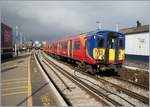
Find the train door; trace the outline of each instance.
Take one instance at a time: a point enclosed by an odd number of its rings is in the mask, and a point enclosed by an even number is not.
[[[58,41],[57,46],[57,54],[60,54],[60,46]]]
[[[117,43],[118,45],[118,40],[117,36],[113,33],[108,33],[106,37],[106,44],[105,59],[105,63],[107,64],[111,64],[118,63],[118,47]]]
[[[69,56],[72,57],[72,40],[70,40],[70,44],[69,51]]]
[[[118,44],[119,40],[117,35],[116,37],[114,46],[115,50],[115,63],[118,64],[119,60],[119,49]]]
[[[87,59],[85,59],[86,57],[86,40],[85,36],[82,36],[80,40],[81,43],[79,44],[81,45],[80,48],[80,53],[81,51],[80,58],[83,62],[84,61]]]
[[[108,64],[109,60],[109,49],[110,39],[109,41],[110,38],[107,34],[106,39],[106,44],[105,57],[105,63]]]
[[[86,60],[87,54],[86,55],[87,43],[87,38],[83,38],[85,39],[83,49],[83,60]]]
[[[81,54],[80,47],[80,40],[75,40],[74,43],[74,48],[73,57],[77,59],[79,59]]]

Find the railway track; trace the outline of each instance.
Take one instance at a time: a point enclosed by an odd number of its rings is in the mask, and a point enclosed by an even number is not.
[[[90,76],[95,79],[104,83],[105,84],[110,84],[117,89],[117,90],[127,94],[128,95],[136,99],[137,99],[142,102],[146,104],[149,104],[149,98],[141,95],[132,91],[129,90],[120,86],[113,83],[102,78],[98,78],[94,76],[92,76],[88,74],[84,73],[84,75],[86,75]]]
[[[108,102],[97,94],[90,90],[85,86],[78,81],[73,78],[67,74],[61,71],[60,69],[53,66],[53,68],[46,60],[42,59],[42,60],[37,56],[38,61],[39,61],[45,70],[47,72],[47,71],[45,67],[50,68],[53,72],[53,74],[51,71],[51,74],[47,73],[49,75],[53,82],[58,86],[55,86],[59,88],[56,88],[60,91],[63,97],[69,106],[76,105],[95,105],[108,106],[112,105],[112,104]],[[113,102],[113,104],[121,106],[122,105],[117,102]],[[51,77],[52,75],[53,77],[52,79]],[[112,101],[111,98],[110,100]]]
[[[118,80],[119,81],[125,82],[137,87],[145,90],[149,90],[149,86],[144,86],[146,85],[139,84],[135,82],[124,79],[116,76],[113,76],[113,74],[112,74],[112,78],[114,78]],[[72,69],[75,69],[75,65],[69,64],[70,63],[65,63],[59,60],[56,60],[59,62],[64,64],[68,66]],[[82,69],[79,71],[84,71]]]
[[[73,94],[74,95],[72,96],[77,95],[77,97],[75,97],[77,101],[79,104],[80,105],[80,100],[83,100],[84,100],[83,103],[83,104],[81,102],[81,105],[86,105],[86,104],[88,105],[92,105],[90,104],[91,100],[93,105],[98,105],[96,104],[101,105],[103,103],[102,107],[103,106],[113,105],[118,106],[123,106],[123,105],[113,99],[109,97],[105,94],[96,89],[82,81],[73,75],[69,74],[68,72],[56,65],[52,62],[49,60],[47,58],[45,62],[44,60],[45,65],[49,65],[48,66],[52,65],[57,71],[57,73],[59,73],[59,76],[63,74],[63,76],[64,74],[63,79],[67,77],[67,78],[72,79],[70,80],[74,82],[72,83],[75,83],[79,85],[79,86],[71,86],[72,87],[82,87],[82,89],[79,89],[75,90],[74,91],[71,87],[70,90],[71,88]],[[90,94],[90,95],[88,94],[89,97],[88,98],[90,98],[91,99],[87,99],[87,95],[87,93],[91,93]],[[80,97],[82,95],[83,98],[83,96],[84,95],[86,95],[86,97],[84,98],[79,99],[81,98]],[[86,90],[88,91],[84,92],[82,90]],[[77,104],[73,101],[73,105],[74,103],[75,105]],[[67,96],[67,95],[65,92],[65,96]],[[66,87],[66,89],[70,89],[68,88]],[[69,98],[67,97],[69,99],[73,99],[71,98]],[[80,91],[81,90],[81,91],[81,93],[79,93]],[[60,74],[61,71],[62,74]],[[68,82],[67,82],[68,84],[70,83]],[[76,94],[76,91],[78,92]],[[86,93],[86,94],[82,94],[84,93]],[[68,96],[70,97],[70,95]],[[73,100],[70,101],[71,102]],[[96,103],[95,101],[96,99]]]
[[[61,95],[61,97],[68,106],[72,106],[72,105],[63,94],[59,88],[56,84],[48,73],[44,66],[42,64],[38,56],[37,57],[37,53],[33,53],[35,54],[35,61],[36,59],[39,64],[41,68],[44,72],[45,73],[47,78],[51,81],[54,86],[59,94]]]
[[[115,99],[120,99],[118,101],[122,100],[123,104],[122,104],[119,106],[124,105],[136,106],[134,104],[120,96],[114,93],[112,93],[112,92],[105,89],[99,86],[98,88],[97,88],[93,86],[91,87],[94,88],[93,91],[94,89],[96,93],[99,93],[101,89],[101,96],[102,96],[107,100],[109,101],[108,98],[111,99],[113,99],[113,97],[109,97],[109,95],[114,96],[117,98]],[[88,86],[88,88],[92,86],[88,84],[84,81],[83,81],[77,77],[71,74],[68,75],[72,75],[73,78],[80,81],[80,83],[84,84],[84,85]],[[51,65],[59,67],[57,68],[60,69],[67,73],[69,73],[62,68],[55,64],[56,63],[50,62],[47,58],[47,60]],[[116,101],[118,100],[113,100],[116,102],[118,102]]]
[[[112,77],[121,81],[127,82],[136,86],[143,89],[148,90],[149,90],[149,87],[144,85],[140,84],[127,80],[126,80],[122,78],[118,77],[114,76],[116,77]]]
[[[83,74],[91,77],[97,80],[98,81],[100,81],[106,84],[110,84],[117,89],[117,90],[122,92],[135,99],[139,100],[139,101],[144,103],[145,104],[149,104],[149,98],[146,97],[133,92],[124,88],[112,83],[101,78],[97,78],[94,76],[92,76],[86,73]],[[134,104],[131,104],[133,103],[126,101],[129,103],[134,106]],[[62,69],[62,68],[61,67],[61,69]],[[124,98],[124,100],[125,100],[125,99]]]

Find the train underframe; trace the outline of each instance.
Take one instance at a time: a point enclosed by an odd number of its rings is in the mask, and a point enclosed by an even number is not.
[[[86,62],[84,62],[70,58],[58,55],[48,52],[46,52],[47,54],[54,58],[65,61],[66,62],[68,62],[74,65],[76,65],[77,68],[85,72],[92,73],[90,74],[95,74],[100,72],[104,72],[110,70],[112,71],[110,72],[113,72],[118,73],[122,67],[122,64],[121,63],[117,64],[105,64],[101,63],[95,64],[90,64]]]
[[[118,73],[122,67],[122,64],[102,64],[104,63],[95,64],[95,65],[83,62],[81,62],[77,61],[78,68],[80,68],[84,70],[84,72],[88,72],[92,74],[95,74],[101,72],[109,71]]]

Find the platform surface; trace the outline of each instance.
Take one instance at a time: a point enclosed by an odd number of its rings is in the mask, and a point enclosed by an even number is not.
[[[5,62],[1,64],[1,100],[2,106],[15,106],[17,105],[29,96],[30,93],[31,95],[30,72],[30,54],[25,54],[25,55],[19,58]],[[32,102],[29,97],[29,99],[20,105],[24,106],[28,106],[30,102],[31,104]]]
[[[57,105],[55,101],[56,99],[53,98],[53,94],[49,85],[50,80],[48,82],[43,74],[43,73],[39,68],[32,54],[30,53],[23,53],[17,57],[2,63],[1,66],[1,82],[0,86],[1,94],[1,105],[4,106],[52,106]]]

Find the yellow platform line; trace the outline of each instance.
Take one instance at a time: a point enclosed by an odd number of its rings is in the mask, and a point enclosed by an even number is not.
[[[1,83],[0,85],[8,85],[13,84],[24,83],[28,81],[15,81],[17,82],[13,82]]]
[[[10,90],[18,89],[27,88],[27,86],[24,86],[20,87],[8,88],[0,89],[1,91]]]
[[[1,96],[8,96],[12,95],[23,94],[28,93],[25,91],[21,91],[23,92],[16,92],[4,94],[1,94]]]
[[[27,78],[17,78],[13,79],[9,79],[0,81],[3,83],[5,82],[16,81],[23,80],[27,80]]]
[[[27,106],[30,107],[32,106],[32,88],[31,84],[32,86],[31,81],[31,73],[30,75],[31,71],[30,69],[31,67],[31,63],[30,65],[31,61],[30,63],[31,57],[29,57],[28,66],[28,95]]]

